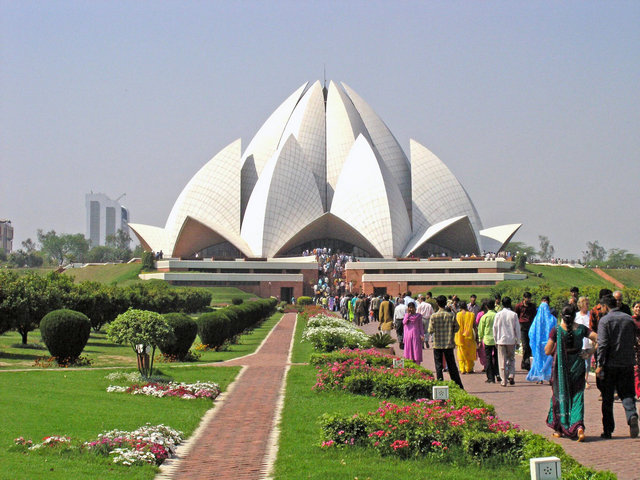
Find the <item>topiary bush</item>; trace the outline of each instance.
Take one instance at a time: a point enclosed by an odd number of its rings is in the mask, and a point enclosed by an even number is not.
[[[303,306],[312,304],[312,300],[311,297],[305,296],[300,296],[297,300],[297,305]]]
[[[177,357],[180,360],[184,360],[188,354],[189,350],[197,335],[198,331],[198,327],[195,321],[190,317],[183,313],[168,313],[163,316],[173,331],[175,338],[169,338],[158,345],[163,354]]]
[[[87,316],[77,311],[65,309],[51,311],[43,317],[40,323],[40,329],[42,338],[52,356],[65,361],[77,359],[86,345],[90,336],[91,322]]]
[[[232,304],[235,305],[239,305],[243,303],[243,299],[238,297],[234,297],[233,299],[232,297]]]
[[[218,348],[222,346],[227,338],[226,334],[227,330],[227,325],[229,321],[227,316],[219,311],[213,311],[215,312],[206,313],[200,316],[197,321],[198,333],[203,344],[211,348]]]

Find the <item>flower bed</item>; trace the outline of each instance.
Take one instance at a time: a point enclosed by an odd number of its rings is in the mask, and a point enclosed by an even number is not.
[[[321,365],[332,364],[336,362],[340,363],[349,359],[364,359],[368,365],[377,365],[391,367],[393,366],[393,361],[398,359],[398,357],[387,353],[383,353],[373,348],[365,349],[354,348],[356,349],[345,348],[328,353],[315,353],[311,355],[309,363],[316,366]],[[404,359],[405,366],[411,368],[418,368],[418,365],[408,359]]]
[[[352,350],[344,349],[339,352],[335,352],[313,356],[311,363],[315,364],[317,371],[316,382],[312,389],[319,391],[333,389],[341,390],[360,395],[376,396],[383,399],[394,398],[400,398],[408,400],[427,399],[432,399],[432,386],[437,385],[449,385],[450,399],[457,405],[467,405],[472,407],[493,408],[480,399],[468,394],[451,381],[439,381],[435,379],[432,372],[409,361],[405,361],[405,368],[391,368],[393,361],[396,357],[378,352],[372,349],[366,350]]]
[[[302,341],[307,341],[311,343],[316,351],[330,352],[344,347],[353,348],[359,347],[360,348],[370,346],[370,337],[364,333],[351,323],[335,317],[330,317],[321,314],[310,318],[304,331],[302,337]]]
[[[103,456],[113,456],[113,462],[125,465],[131,465],[147,463],[159,465],[166,459],[174,455],[176,448],[183,440],[182,433],[164,425],[158,425],[152,426],[148,424],[132,432],[113,430],[99,434],[96,440],[84,443],[83,447],[89,451]]]
[[[186,399],[207,398],[214,400],[219,395],[221,391],[218,385],[212,382],[197,382],[192,384],[171,382],[167,383],[162,383],[150,382],[145,384],[133,384],[127,387],[114,385],[107,387],[107,392],[127,393],[135,395],[145,395],[159,397],[176,397]]]
[[[452,447],[475,459],[482,459],[498,455],[516,458],[520,456],[524,445],[525,435],[516,425],[500,420],[487,408],[456,407],[453,403],[428,400],[419,400],[408,405],[399,405],[389,402],[382,402],[377,410],[366,415],[338,416],[324,415],[321,419],[323,436],[322,447],[327,448],[359,446],[373,448],[383,455],[396,455],[404,458],[434,454],[438,456],[446,455]]]
[[[354,324],[342,318],[333,316],[326,315],[321,313],[314,316],[309,319],[307,323],[307,328],[330,327],[339,327],[353,329],[355,328]]]
[[[71,437],[54,435],[45,437],[41,443],[34,444],[32,440],[21,437],[15,439],[13,448],[25,452],[49,449],[59,451],[63,449],[90,452],[99,455],[112,457],[114,463],[122,464],[127,466],[138,465],[146,463],[158,465],[175,454],[176,448],[183,440],[183,433],[164,425],[153,425],[148,424],[132,432],[116,430],[109,431],[99,434],[96,440],[74,445]]]

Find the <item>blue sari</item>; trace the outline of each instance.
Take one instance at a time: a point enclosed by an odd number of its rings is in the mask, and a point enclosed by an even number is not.
[[[559,326],[552,332],[550,338],[556,341],[556,351],[554,356],[553,373],[551,382],[552,394],[547,420],[547,425],[556,431],[570,438],[575,438],[580,427],[584,430],[584,411],[585,361],[580,355],[583,339],[588,338],[590,331],[583,325],[577,325],[576,329],[569,333]],[[569,336],[573,336],[571,343]]]
[[[550,312],[549,306],[546,302],[542,302],[538,308],[537,312],[529,331],[529,337],[533,358],[533,362],[526,378],[527,381],[532,381],[537,382],[550,380],[552,372],[553,361],[553,357],[545,354],[544,349],[549,339],[549,335],[553,327],[557,327],[557,320]]]

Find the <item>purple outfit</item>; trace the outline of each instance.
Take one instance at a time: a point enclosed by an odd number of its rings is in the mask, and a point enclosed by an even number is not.
[[[422,342],[421,338],[424,334],[422,319],[422,315],[418,313],[410,314],[407,312],[404,317],[403,321],[404,329],[404,357],[412,360],[418,364],[422,364]]]

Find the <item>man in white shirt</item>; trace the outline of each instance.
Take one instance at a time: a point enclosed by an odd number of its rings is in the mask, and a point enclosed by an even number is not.
[[[404,305],[404,298],[399,298],[394,310],[394,325],[399,343],[400,349],[404,349],[403,334],[403,321],[406,311],[406,305]]]
[[[505,296],[502,300],[503,308],[497,313],[494,320],[493,329],[494,339],[498,350],[498,354],[501,383],[503,387],[507,387],[507,380],[511,386],[515,383],[515,351],[517,346],[520,342],[520,326],[518,316],[512,309],[511,299]]]
[[[433,313],[433,308],[430,303],[426,302],[424,295],[420,294],[418,297],[418,303],[416,311],[418,313],[422,316],[423,328],[425,339],[425,348],[429,348],[429,337],[428,330],[430,318]]]

